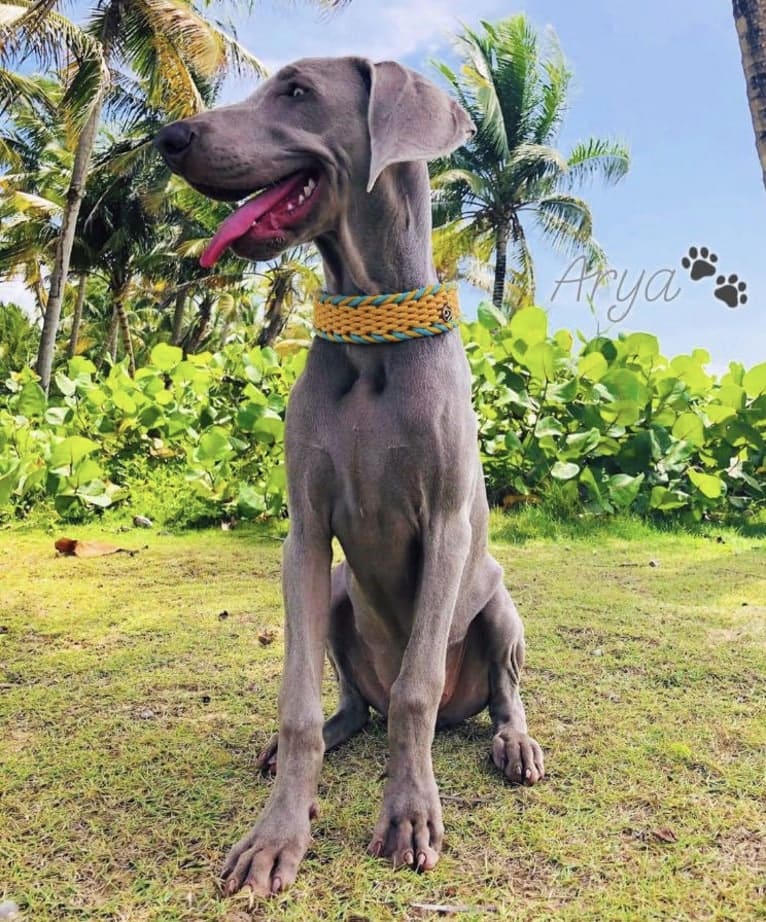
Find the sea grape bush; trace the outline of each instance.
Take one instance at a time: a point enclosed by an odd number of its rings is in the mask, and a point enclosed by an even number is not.
[[[703,349],[668,360],[661,355],[657,338],[641,331],[612,338],[601,335],[590,339],[561,330],[549,336],[546,312],[533,307],[517,312],[508,324],[489,304],[482,304],[477,322],[464,327],[463,335],[473,374],[474,400],[479,420],[482,454],[490,495],[495,501],[543,493],[550,481],[558,481],[564,494],[595,514],[626,510],[665,513],[683,509],[697,520],[712,512],[745,511],[763,502],[766,495],[766,362],[748,370],[735,361],[718,381],[704,370],[711,356]]]
[[[646,333],[588,338],[561,330],[549,335],[547,314],[537,307],[522,309],[508,322],[489,305],[481,305],[477,321],[463,326],[462,332],[471,369],[482,456],[490,499],[497,504],[541,497],[555,483],[566,498],[589,512],[603,514],[629,509],[642,513],[681,513],[692,518],[753,510],[766,500],[766,362],[748,370],[734,362],[719,380],[705,372],[711,357],[703,350],[665,360],[655,337]],[[22,515],[40,501],[51,501],[64,518],[130,501],[137,473],[164,468],[185,485],[212,516],[278,516],[285,512],[284,415],[290,389],[306,359],[305,349],[281,356],[273,350],[230,345],[219,352],[185,356],[179,348],[160,343],[151,352],[150,362],[131,379],[124,365],[116,364],[101,376],[89,360],[76,356],[58,373],[48,400],[29,368],[10,375],[0,396],[0,516]]]
[[[305,351],[281,360],[271,348],[226,347],[222,352],[184,356],[180,348],[160,343],[151,352],[150,362],[131,378],[123,364],[115,364],[103,378],[89,360],[78,356],[70,360],[66,372],[58,372],[49,401],[28,368],[6,381],[8,392],[0,406],[0,509],[23,511],[42,497],[52,497],[57,511],[64,515],[89,507],[103,508],[130,498],[132,461],[142,459],[151,467],[169,466],[214,510],[248,516],[281,514],[285,504],[285,484],[283,438],[285,404],[289,390],[305,360]]]

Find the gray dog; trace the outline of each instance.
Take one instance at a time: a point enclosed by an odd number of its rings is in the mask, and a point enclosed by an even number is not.
[[[435,726],[456,723],[489,707],[493,725],[492,760],[511,782],[533,784],[544,776],[542,749],[529,735],[518,685],[524,650],[523,626],[487,546],[488,505],[477,447],[477,424],[471,405],[470,374],[458,331],[453,331],[394,344],[348,345],[316,338],[290,398],[286,429],[290,529],[283,556],[286,656],[279,702],[279,766],[275,786],[254,828],[231,849],[222,874],[227,894],[247,885],[261,896],[291,885],[307,848],[323,752],[344,742],[366,724],[370,705],[387,717],[390,750],[381,812],[368,851],[421,871],[436,865],[443,840],[442,812],[430,755]],[[227,247],[248,260],[270,259],[288,246],[314,240],[321,253],[328,292],[347,295],[402,292],[437,283],[430,245],[431,217],[427,161],[450,153],[475,131],[465,111],[428,80],[395,63],[349,57],[301,60],[280,70],[242,104],[223,107],[166,126],[155,141],[170,167],[202,193],[221,200],[250,199],[224,222],[201,259],[211,266]],[[320,687],[326,650],[337,673],[341,698],[337,712],[324,723]],[[347,560],[332,569],[332,536],[339,538]],[[276,739],[261,757],[265,766],[276,766]]]

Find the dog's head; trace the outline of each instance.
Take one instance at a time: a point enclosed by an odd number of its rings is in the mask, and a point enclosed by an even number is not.
[[[203,194],[216,199],[243,202],[223,223],[202,255],[202,265],[211,267],[229,246],[240,256],[254,260],[270,259],[287,247],[312,240],[332,231],[351,194],[370,193],[383,170],[395,164],[430,160],[447,154],[465,142],[476,129],[464,110],[445,93],[413,70],[392,62],[374,63],[358,57],[303,59],[281,69],[244,102],[216,109],[167,125],[154,141],[170,168]]]

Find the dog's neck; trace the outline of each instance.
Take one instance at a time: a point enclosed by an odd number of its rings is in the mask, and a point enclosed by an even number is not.
[[[331,232],[317,238],[316,243],[324,262],[326,289],[331,294],[373,294],[406,291],[437,282],[432,256],[430,191],[427,167],[424,163],[405,163],[391,166],[384,170],[369,194],[363,186],[353,185],[348,192],[348,204],[337,227]]]

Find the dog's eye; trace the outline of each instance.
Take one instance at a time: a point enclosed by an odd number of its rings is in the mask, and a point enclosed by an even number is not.
[[[288,95],[292,98],[296,98],[305,95],[307,91],[304,88],[297,85],[294,85],[288,89]]]

